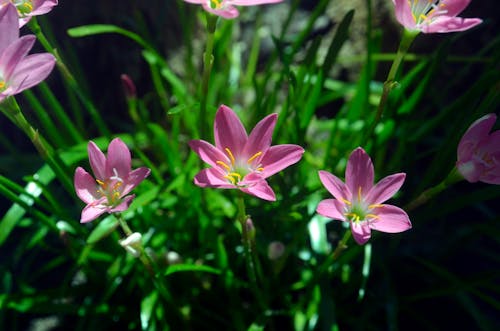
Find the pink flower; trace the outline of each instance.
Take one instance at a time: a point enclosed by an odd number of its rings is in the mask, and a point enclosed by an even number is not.
[[[32,47],[36,39],[34,35],[27,35],[19,38],[19,32],[17,10],[13,5],[9,4],[0,8],[0,102],[9,96],[17,94],[33,86],[38,84],[48,76],[54,67],[55,59],[52,54],[46,53],[26,55]]]
[[[235,18],[239,16],[239,11],[233,6],[249,6],[265,4],[282,2],[284,0],[183,0],[186,2],[197,4],[201,4],[204,9],[209,12],[216,15],[227,19],[231,19]]]
[[[19,26],[22,27],[30,20],[32,16],[36,16],[45,14],[51,11],[53,7],[58,4],[58,0],[0,0],[0,9],[6,6],[10,3],[16,7],[18,13],[19,19]]]
[[[496,120],[496,115],[492,113],[484,116],[474,122],[465,133],[458,144],[457,155],[458,160],[456,164],[458,170],[463,177],[468,181],[473,183],[479,181],[491,184],[500,185],[500,129],[489,134]]]
[[[317,213],[330,218],[349,222],[353,236],[358,244],[365,244],[371,238],[371,229],[389,233],[397,233],[411,229],[411,223],[405,211],[393,205],[382,204],[396,193],[402,185],[406,175],[402,173],[395,174],[384,178],[374,185],[374,171],[371,159],[362,148],[358,147],[351,154],[348,161],[345,176],[345,183],[335,176],[325,171],[319,171],[320,180],[335,199],[327,199],[320,202],[317,208]]]
[[[199,172],[194,179],[195,184],[201,187],[210,187],[227,189],[235,188],[265,200],[275,201],[275,194],[264,179],[299,161],[304,151],[301,146],[288,144],[271,146],[272,135],[277,119],[277,114],[270,114],[259,122],[248,136],[246,131],[238,117],[229,107],[221,105],[216,114],[214,126],[215,146],[203,140],[192,140],[189,144],[193,151],[199,155],[202,160],[212,167]]]
[[[123,141],[118,138],[114,138],[109,145],[107,158],[101,151],[94,142],[90,141],[88,145],[88,151],[90,164],[95,176],[95,180],[91,175],[79,166],[75,171],[74,184],[78,197],[88,205],[82,210],[81,217],[81,223],[90,222],[105,212],[111,213],[124,211],[128,208],[135,195],[128,195],[132,190],[150,174],[150,169],[143,167],[131,171],[131,155],[129,150]]]
[[[406,29],[420,31],[424,33],[443,33],[467,30],[483,22],[478,18],[467,18],[455,17],[467,7],[471,0],[394,0],[396,18]]]

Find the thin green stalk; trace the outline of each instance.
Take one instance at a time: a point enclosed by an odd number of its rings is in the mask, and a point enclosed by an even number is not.
[[[82,91],[78,83],[70,71],[65,64],[58,52],[50,43],[45,36],[35,16],[29,21],[29,27],[46,50],[55,56],[57,66],[66,82],[76,94],[77,96],[87,109],[94,122],[99,130],[104,136],[108,137],[112,136],[110,132],[104,123],[105,123],[94,105]]]
[[[428,189],[423,192],[416,198],[411,202],[404,207],[405,210],[408,211],[412,210],[423,204],[424,204],[444,190],[453,184],[461,180],[463,180],[463,176],[459,173],[456,167],[452,169],[452,170],[444,180],[437,185]]]
[[[390,93],[397,85],[396,79],[396,75],[399,70],[401,64],[407,52],[413,41],[418,34],[418,32],[408,30],[404,29],[403,35],[395,58],[393,62],[386,80],[384,83],[381,98],[378,105],[376,113],[375,118],[366,132],[363,138],[361,146],[366,145],[368,141],[372,136],[377,125],[380,121],[383,115],[387,102]]]
[[[215,37],[215,33],[217,22],[217,16],[207,13],[206,17],[207,19],[207,36],[206,47],[203,58],[203,63],[204,67],[202,80],[200,102],[200,139],[206,139],[207,113],[207,101],[210,78],[214,60],[213,52]]]
[[[0,104],[0,111],[4,113],[13,123],[25,133],[32,142],[40,155],[51,167],[68,192],[74,192],[72,179],[68,176],[69,170],[66,165],[52,147],[47,143],[46,139],[41,136],[38,131],[33,128],[26,119],[21,111],[21,110],[14,97],[9,97]]]

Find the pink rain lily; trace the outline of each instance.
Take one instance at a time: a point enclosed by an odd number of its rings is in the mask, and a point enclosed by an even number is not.
[[[9,96],[17,94],[40,83],[49,75],[53,68],[56,60],[52,54],[46,53],[26,55],[32,47],[36,39],[35,35],[27,35],[19,38],[19,32],[17,10],[13,5],[9,4],[0,9],[0,102]]]
[[[202,160],[212,167],[199,172],[194,179],[195,184],[201,187],[210,187],[228,189],[234,188],[268,201],[276,201],[275,194],[265,179],[270,176],[299,161],[305,149],[297,145],[287,144],[271,146],[272,135],[277,119],[277,114],[270,114],[259,122],[248,136],[246,131],[238,117],[229,107],[221,105],[216,114],[214,126],[215,146],[203,140],[192,140],[189,144],[192,150],[199,155]]]
[[[395,206],[382,203],[394,195],[401,187],[405,179],[405,173],[398,173],[384,178],[374,185],[374,171],[373,164],[370,158],[362,148],[358,147],[351,154],[348,161],[345,174],[345,183],[335,176],[325,171],[319,171],[319,176],[322,183],[335,199],[327,199],[320,202],[317,208],[317,213],[330,218],[349,222],[355,241],[360,245],[365,243],[371,238],[371,229],[389,233],[397,233],[405,231],[411,228],[411,223],[405,211]]]
[[[467,18],[455,17],[468,6],[471,0],[393,0],[395,7],[395,12],[397,20],[408,30],[416,31],[420,31],[424,33],[443,33],[467,30],[483,22],[478,18]]]
[[[10,3],[16,7],[18,13],[19,19],[19,26],[22,27],[30,20],[32,16],[36,16],[45,14],[51,11],[53,7],[58,4],[58,0],[0,0],[0,9],[6,6]]]
[[[490,134],[489,133],[495,123],[497,116],[492,113],[484,116],[477,120],[470,126],[461,139],[458,145],[457,154],[457,161],[456,165],[459,172],[466,180],[473,183],[479,181],[486,183],[500,185],[500,129]]]
[[[276,3],[282,2],[284,0],[185,0],[183,1],[196,4],[200,4],[207,11],[218,16],[228,19],[232,19],[239,16],[239,11],[233,6],[249,6],[265,4]]]
[[[110,143],[108,149],[107,158],[101,151],[94,142],[90,141],[88,145],[88,152],[90,164],[95,177],[95,179],[86,171],[80,167],[75,170],[74,185],[78,197],[88,205],[82,210],[81,217],[81,223],[90,222],[105,212],[111,213],[124,211],[128,208],[135,195],[128,195],[132,190],[150,174],[150,169],[143,167],[131,171],[131,155],[129,149],[121,139],[115,138]]]

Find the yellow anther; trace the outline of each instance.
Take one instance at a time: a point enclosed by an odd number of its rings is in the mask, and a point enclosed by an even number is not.
[[[371,217],[373,219],[379,219],[379,217],[377,215],[373,214],[366,214],[367,217]]]
[[[341,201],[350,206],[351,205],[353,204],[349,201],[345,199],[341,198],[340,199]]]
[[[265,170],[264,169],[263,167],[259,167],[254,170],[261,172]]]
[[[113,202],[120,197],[120,193],[116,191],[115,191],[112,196],[112,202]]]
[[[235,163],[235,159],[230,149],[226,147],[225,150],[229,157],[231,161],[231,164],[234,165]]]
[[[113,187],[114,190],[116,190],[122,186],[122,182],[116,182]]]
[[[423,21],[427,20],[427,16],[423,14],[420,14],[419,19]]]
[[[6,85],[7,84],[3,81],[0,81],[0,90],[4,89]]]
[[[370,209],[379,208],[385,206],[382,204],[371,204],[373,205],[369,205],[368,208]]]
[[[358,189],[358,201],[361,201],[361,194],[362,190],[361,185]]]
[[[231,182],[234,186],[236,184],[236,180],[231,176],[230,175],[227,175],[223,177],[231,181]]]
[[[96,181],[99,185],[105,189],[106,189],[106,183],[98,179],[96,179]]]
[[[233,173],[228,173],[228,176],[235,177],[239,180],[237,181],[241,181],[242,178],[240,174],[235,172],[231,172]]]
[[[33,6],[32,6],[31,2],[25,2],[23,5],[29,13],[30,12],[33,10]]]
[[[221,161],[216,161],[216,163],[220,165],[226,169],[228,171],[232,170],[231,169],[225,162]]]
[[[262,155],[262,152],[260,151],[256,153],[252,156],[252,157],[248,159],[247,163],[249,164],[255,159],[261,155]]]
[[[220,9],[222,6],[220,1],[216,0],[210,0],[210,7],[216,9]],[[216,7],[213,7],[214,6]]]

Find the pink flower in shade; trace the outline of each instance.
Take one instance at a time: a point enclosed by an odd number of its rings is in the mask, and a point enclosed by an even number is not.
[[[9,4],[0,9],[0,102],[9,96],[17,94],[40,83],[49,75],[53,68],[56,60],[52,54],[46,53],[26,55],[32,47],[36,39],[35,35],[27,35],[19,38],[19,32],[17,10],[13,5]]]
[[[371,229],[389,233],[397,233],[411,229],[411,223],[405,211],[395,206],[382,203],[394,195],[402,185],[406,175],[402,173],[387,176],[374,185],[374,169],[371,159],[362,148],[358,147],[351,154],[347,164],[345,176],[345,183],[335,176],[325,171],[319,171],[319,176],[322,183],[335,199],[327,199],[320,202],[317,208],[317,213],[330,218],[349,222],[355,241],[359,244],[365,244],[371,237]]]
[[[22,27],[30,20],[32,16],[36,16],[45,14],[51,11],[53,7],[58,4],[58,0],[0,0],[0,9],[10,3],[14,5],[17,9],[19,18],[19,26]]]
[[[276,3],[282,2],[284,0],[185,0],[183,1],[196,4],[200,4],[207,11],[218,16],[228,19],[232,19],[239,16],[239,11],[233,6],[249,6],[265,4]]]
[[[189,144],[193,151],[199,155],[202,160],[212,167],[199,172],[194,179],[195,184],[201,187],[210,187],[228,189],[235,188],[265,200],[275,201],[275,194],[265,179],[270,176],[299,161],[305,149],[297,145],[286,144],[271,146],[272,135],[277,119],[277,114],[270,114],[259,122],[248,136],[246,131],[238,117],[229,107],[221,105],[216,114],[214,126],[215,146],[203,140],[192,140]]]
[[[397,20],[408,30],[420,31],[424,33],[443,33],[467,30],[481,23],[483,21],[478,18],[467,18],[455,17],[467,7],[471,0],[393,0],[395,7],[395,12]]]
[[[94,174],[95,179],[87,172],[83,168],[79,167],[75,170],[74,184],[77,196],[88,205],[82,210],[81,217],[81,223],[90,222],[105,212],[111,213],[124,211],[128,208],[135,195],[128,195],[132,190],[150,174],[150,169],[143,167],[131,171],[131,155],[129,150],[123,141],[118,138],[114,138],[110,143],[108,149],[107,158],[101,151],[94,142],[90,141],[88,145],[88,150],[90,165]]]
[[[480,181],[486,183],[500,185],[500,129],[489,134],[497,118],[495,114],[491,113],[484,116],[477,120],[470,126],[461,139],[458,145],[456,166],[461,175],[469,182],[475,182]]]

